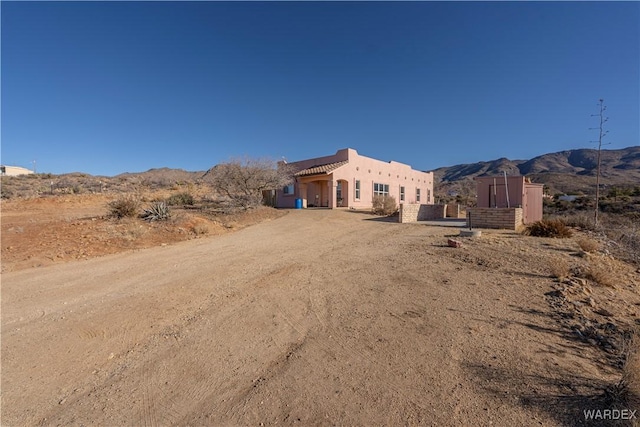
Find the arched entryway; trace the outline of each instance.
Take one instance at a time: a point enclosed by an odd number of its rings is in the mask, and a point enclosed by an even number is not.
[[[336,207],[349,207],[349,185],[348,181],[344,180],[337,180],[336,185]]]

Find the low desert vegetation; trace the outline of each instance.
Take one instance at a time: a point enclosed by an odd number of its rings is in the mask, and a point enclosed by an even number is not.
[[[175,194],[169,196],[166,200],[166,204],[170,206],[193,206],[195,202],[193,195],[187,192],[183,192]]]
[[[568,226],[581,230],[590,232],[598,238],[596,251],[604,247],[619,259],[636,264],[640,267],[640,213],[636,212],[629,212],[621,214],[603,213],[599,216],[599,222],[596,227],[594,220],[593,213],[577,212],[560,215],[556,214],[548,218],[550,219],[563,221]],[[581,247],[584,252],[592,252],[586,249]]]
[[[571,230],[563,220],[559,219],[543,219],[527,226],[524,230],[524,234],[531,236],[538,237],[563,238],[571,237],[573,234]]]
[[[608,264],[602,259],[595,258],[590,260],[589,265],[585,273],[586,278],[596,283],[607,287],[616,288],[616,279],[614,273],[613,275],[612,266]]]
[[[203,179],[212,185],[217,192],[227,198],[231,206],[246,209],[257,207],[263,205],[263,191],[279,189],[292,182],[293,171],[290,166],[285,163],[266,159],[260,159],[246,158],[216,165],[207,172]]]
[[[397,212],[398,208],[395,198],[391,196],[385,196],[377,195],[373,197],[372,206],[372,212],[377,215],[389,216],[394,214]]]
[[[570,267],[568,262],[564,258],[558,257],[554,257],[549,260],[549,266],[551,277],[556,278],[561,281],[569,277],[571,273]]]
[[[605,390],[605,398],[609,407],[613,409],[629,409],[634,410],[640,408],[640,334],[637,328],[631,332],[625,341],[622,353],[623,360],[622,373],[620,380]],[[635,426],[640,425],[636,420],[631,420],[630,425]]]
[[[165,221],[171,218],[171,214],[169,206],[163,201],[155,202],[145,209],[144,210],[141,216],[144,220],[149,221]]]
[[[191,231],[197,236],[202,236],[206,235],[210,233],[210,230],[209,225],[202,223],[197,223],[199,224],[195,224],[191,227]]]
[[[584,237],[577,240],[577,243],[581,250],[585,252],[590,253],[596,252],[599,248],[599,243],[593,239],[586,237]]]
[[[140,202],[138,198],[134,196],[124,195],[126,196],[120,196],[114,200],[108,203],[108,214],[109,216],[117,219],[128,218],[137,216],[140,208]]]

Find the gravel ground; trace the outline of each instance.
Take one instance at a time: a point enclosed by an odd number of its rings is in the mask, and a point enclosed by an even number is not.
[[[2,425],[121,425],[144,426],[185,425],[523,425],[584,425],[583,409],[597,409],[603,389],[618,378],[621,372],[605,349],[575,333],[572,321],[579,323],[581,317],[627,325],[639,316],[638,272],[624,264],[616,264],[617,286],[610,289],[585,281],[594,304],[573,305],[588,296],[549,276],[549,260],[562,257],[577,268],[590,261],[579,253],[574,239],[538,239],[509,232],[484,230],[481,239],[463,241],[462,248],[447,247],[447,240],[458,233],[455,229],[417,224],[396,224],[370,215],[342,210],[280,211],[281,217],[229,233],[171,244],[34,267],[13,268],[3,260],[2,295]],[[604,307],[610,318],[594,313]],[[559,316],[567,310],[574,318]]]

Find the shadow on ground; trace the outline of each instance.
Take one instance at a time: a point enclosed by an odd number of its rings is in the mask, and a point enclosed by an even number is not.
[[[550,364],[543,375],[532,375],[516,370],[510,370],[484,363],[467,363],[464,367],[476,381],[476,385],[489,395],[493,396],[496,400],[503,401],[509,396],[517,398],[517,403],[538,412],[543,412],[551,416],[560,424],[570,426],[635,426],[632,420],[589,419],[584,411],[619,409],[636,410],[640,413],[640,408],[623,406],[611,392],[613,384],[587,375],[578,375],[557,364]],[[502,322],[508,327],[515,325],[523,326],[543,334],[551,334],[561,338],[561,344],[551,344],[557,341],[539,342],[547,353],[560,357],[568,353],[604,370],[613,370],[611,363],[604,359],[597,360],[596,352],[585,351],[588,345],[571,330],[560,325],[553,327],[547,326],[548,322],[543,321],[544,325],[534,323],[536,319],[555,318],[555,314],[511,305],[512,310],[533,316],[533,322],[521,322],[510,319],[474,319],[495,324]],[[555,394],[544,393],[539,390],[559,390]],[[630,402],[638,401],[636,396],[630,396]]]

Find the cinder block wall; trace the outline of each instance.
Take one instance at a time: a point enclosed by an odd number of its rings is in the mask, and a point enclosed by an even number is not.
[[[399,222],[402,223],[416,222],[418,220],[418,216],[420,205],[418,204],[410,204],[404,203],[400,204],[399,215]]]
[[[405,203],[400,205],[399,218],[399,223],[407,223],[411,222],[432,220],[445,218],[446,212],[446,205],[409,204]]]
[[[476,207],[467,209],[471,216],[471,224],[473,228],[509,229],[512,230],[516,230],[523,225],[523,208],[480,208]]]

